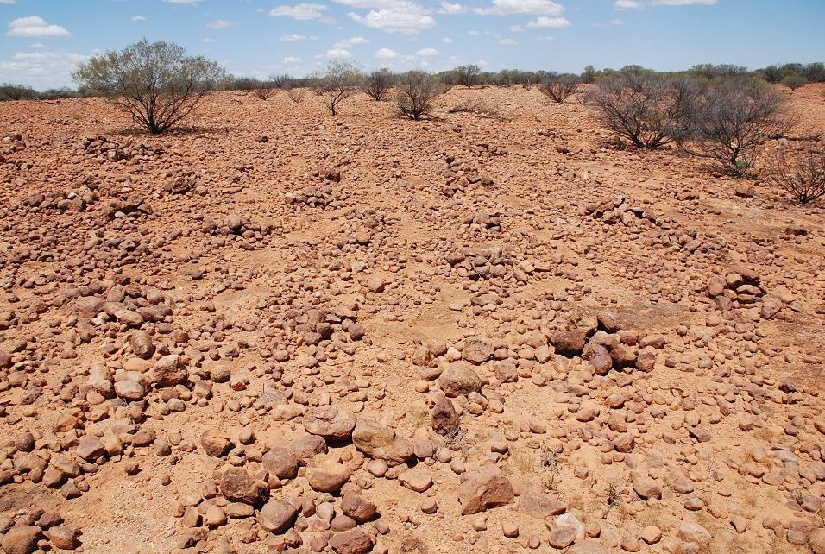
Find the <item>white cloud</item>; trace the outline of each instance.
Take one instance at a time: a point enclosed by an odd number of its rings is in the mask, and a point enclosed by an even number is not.
[[[278,40],[282,42],[291,42],[298,41],[307,40],[308,36],[297,34],[291,34],[287,35],[280,36]]]
[[[298,20],[306,20],[317,19],[323,17],[323,12],[328,8],[325,5],[313,3],[300,3],[293,6],[288,6],[284,5],[274,8],[269,12],[269,16],[276,17],[289,17]]]
[[[686,5],[715,5],[718,0],[654,0],[654,6],[663,5],[677,6]]]
[[[564,6],[558,3],[548,0],[493,0],[493,7],[484,9],[476,9],[475,12],[482,15],[512,15],[516,14],[545,15],[558,16],[564,13]]]
[[[445,43],[448,44],[452,44],[453,42],[453,40],[452,39],[448,37],[445,37],[441,40]]]
[[[444,1],[440,3],[441,7],[438,13],[445,14],[465,14],[468,10],[467,6],[459,3],[453,3]]]
[[[507,38],[498,41],[499,44],[505,46],[514,46],[520,44],[515,40]]]
[[[511,25],[510,27],[510,31],[513,32],[517,33],[524,32],[524,28],[522,26],[518,25]]]
[[[400,58],[401,56],[400,54],[388,48],[384,47],[385,48],[381,48],[374,53],[374,58],[382,60],[395,60]]]
[[[347,58],[353,56],[349,50],[342,48],[332,48],[321,54],[314,57],[319,58]]]
[[[86,61],[88,57],[83,55],[65,52],[39,52],[15,53],[11,60],[0,61],[0,72],[3,76],[4,81],[27,84],[38,90],[68,86],[72,81],[70,73],[78,63]]]
[[[643,5],[641,2],[634,0],[617,0],[614,4],[614,8],[619,10],[642,9]]]
[[[131,21],[136,22],[140,22],[147,21],[147,19],[145,16],[139,15],[135,15],[130,18]]]
[[[415,55],[422,57],[434,56],[438,55],[438,51],[436,49],[432,48],[424,48],[417,51]]]
[[[234,23],[226,20],[217,20],[206,24],[206,27],[214,29],[222,29],[227,28],[235,24]]]
[[[176,4],[196,4],[202,1],[203,0],[163,0],[161,1],[165,3]]]
[[[8,24],[9,29],[7,36],[18,37],[53,36],[70,36],[69,31],[59,25],[48,24],[45,20],[38,16],[31,16],[15,19]]]
[[[287,57],[283,58],[282,63],[289,64],[301,63],[301,58],[297,57]]]
[[[39,43],[35,43],[28,46],[30,47],[28,48],[39,49],[47,48],[47,45],[43,43],[37,42]]]
[[[545,36],[541,36],[537,38],[538,41],[545,42],[554,41],[555,39],[555,37],[547,35]]]
[[[370,9],[364,16],[354,12],[346,14],[354,21],[371,28],[378,29],[390,33],[397,33],[407,35],[414,35],[423,30],[431,28],[436,25],[431,15],[432,11],[415,2],[408,0],[332,0],[338,3],[345,4],[357,9]]]
[[[530,21],[525,25],[529,28],[563,28],[571,25],[570,21],[563,17],[552,17],[540,16],[534,21]]]
[[[13,4],[17,1],[15,0],[0,0],[0,4]]]
[[[337,42],[332,46],[335,48],[339,48],[348,49],[356,45],[370,43],[366,38],[359,36],[354,37]]]
[[[597,28],[604,28],[623,25],[625,23],[621,19],[615,18],[606,23],[593,23],[593,26]]]
[[[480,36],[480,32],[476,30],[471,30],[466,33],[470,36]]]

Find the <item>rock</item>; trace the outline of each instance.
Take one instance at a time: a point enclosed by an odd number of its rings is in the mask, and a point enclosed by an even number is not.
[[[14,444],[16,450],[23,452],[29,452],[33,451],[36,445],[35,438],[31,432],[26,431],[19,434],[15,437]]]
[[[587,331],[583,330],[571,330],[563,331],[559,330],[552,333],[550,337],[550,341],[555,350],[556,354],[563,356],[570,357],[581,355],[587,339]]]
[[[574,543],[576,539],[576,531],[574,528],[565,526],[554,528],[551,532],[548,539],[550,546],[556,549],[562,549],[566,548]]]
[[[471,367],[465,363],[457,362],[449,365],[442,373],[438,379],[438,383],[444,394],[450,397],[455,397],[481,391],[483,384],[481,380]]]
[[[266,531],[278,534],[286,531],[291,528],[298,515],[298,510],[290,503],[275,499],[270,499],[261,509],[257,517],[258,524]]]
[[[131,344],[134,354],[142,359],[146,360],[152,357],[155,351],[155,347],[151,335],[145,331],[140,330],[133,333],[131,339]]]
[[[213,429],[209,429],[202,434],[200,438],[201,444],[206,454],[210,456],[217,457],[223,456],[229,451],[230,445],[229,438],[223,433]]]
[[[711,542],[712,536],[710,532],[701,525],[692,523],[685,523],[678,527],[676,535],[680,539],[689,542],[694,542],[700,545],[706,545]]]
[[[210,528],[215,528],[226,524],[227,520],[227,516],[222,508],[216,505],[209,505],[203,516],[203,524]]]
[[[313,489],[320,492],[333,493],[338,491],[349,479],[351,475],[351,471],[347,466],[328,460],[316,466],[308,467],[306,471],[306,477],[309,484]]]
[[[531,493],[522,494],[519,498],[519,510],[536,519],[544,519],[548,517],[563,514],[567,509],[567,504],[550,495]]]
[[[623,325],[619,314],[610,310],[601,310],[596,315],[599,327],[609,333],[616,333],[622,329]]]
[[[310,459],[319,454],[325,454],[328,450],[326,443],[322,437],[310,434],[306,434],[295,438],[292,442],[292,450],[299,459],[305,461]]]
[[[508,479],[501,475],[500,469],[493,465],[487,465],[474,475],[470,477],[461,484],[458,491],[458,499],[462,507],[462,515],[472,514],[482,512],[494,507],[506,505],[513,501],[514,493],[512,485]]]
[[[372,519],[377,513],[377,509],[375,504],[354,493],[345,493],[342,500],[341,509],[343,513],[357,522],[362,523]]]
[[[1,545],[5,554],[30,554],[37,549],[37,542],[41,535],[41,531],[39,527],[35,526],[14,526],[3,537]]]
[[[427,471],[419,466],[403,472],[398,477],[399,482],[405,487],[416,492],[420,493],[424,492],[432,486],[433,482],[431,477]]]
[[[594,540],[587,540],[583,542],[575,544],[566,550],[566,554],[609,554],[609,550]]]
[[[659,527],[650,525],[643,528],[640,535],[642,539],[647,545],[656,544],[660,541],[662,537],[662,533]]]
[[[491,359],[493,355],[493,349],[491,345],[479,340],[471,340],[466,345],[462,351],[462,355],[463,359],[475,365],[479,365]]]
[[[613,360],[610,353],[607,348],[600,344],[588,343],[584,348],[582,355],[583,359],[589,360],[597,375],[607,375],[610,370],[613,366]]]
[[[446,397],[441,397],[435,404],[431,411],[431,425],[433,430],[440,435],[447,437],[455,436],[459,428],[459,417],[451,400]]]
[[[54,547],[61,550],[75,550],[79,545],[78,537],[79,533],[76,529],[64,526],[53,526],[46,531],[46,535]]]
[[[337,534],[329,541],[329,545],[336,554],[364,554],[371,551],[374,545],[372,537],[360,529],[353,529],[353,530]]]
[[[90,435],[84,435],[79,439],[76,454],[85,460],[92,461],[105,453],[105,448],[102,442],[95,437]]]
[[[396,436],[394,430],[370,419],[361,418],[356,421],[355,429],[352,433],[352,439],[357,449],[370,457],[383,460],[390,465],[396,465],[404,462],[412,458],[414,454],[414,445],[410,440]]]
[[[809,546],[814,554],[825,554],[825,529],[819,528],[811,532],[808,538],[808,542]]]
[[[3,368],[11,367],[12,363],[10,354],[4,350],[0,348],[0,369],[5,369]]]
[[[707,289],[708,287],[708,296],[713,298],[719,296],[723,294],[727,284],[725,279],[720,276],[714,276],[709,279]]]
[[[322,406],[308,410],[303,419],[303,425],[307,432],[311,434],[320,436],[328,440],[338,442],[349,441],[356,423],[355,416],[350,412],[330,406]]]
[[[252,505],[259,505],[267,499],[269,491],[265,484],[257,480],[244,469],[239,467],[230,467],[224,471],[221,477],[220,486],[221,493],[228,500],[241,502]]]
[[[186,381],[188,375],[186,363],[179,355],[169,355],[161,358],[154,365],[149,374],[150,381],[160,387],[173,387]]]
[[[662,489],[655,480],[647,476],[641,475],[635,475],[633,481],[633,487],[635,492],[644,500],[653,498],[658,499],[662,499]]]
[[[120,398],[129,401],[141,400],[145,395],[145,390],[143,384],[140,382],[128,380],[121,381],[117,381],[114,386],[115,394]]]
[[[286,448],[278,447],[273,447],[264,455],[261,461],[262,466],[271,475],[277,476],[280,479],[294,479],[298,474],[299,464],[299,460],[292,451]]]

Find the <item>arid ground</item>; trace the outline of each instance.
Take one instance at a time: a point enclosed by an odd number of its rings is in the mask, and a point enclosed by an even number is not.
[[[647,151],[620,148],[580,100],[551,105],[538,91],[517,88],[451,89],[429,119],[418,123],[396,117],[392,104],[354,96],[333,119],[311,93],[298,105],[282,92],[265,101],[238,91],[210,96],[184,129],[161,137],[139,133],[125,116],[99,99],[0,103],[0,330],[0,547],[8,553],[69,550],[92,553],[234,552],[443,553],[474,552],[825,552],[825,398],[825,205],[801,206],[763,181],[729,179],[675,148]],[[800,118],[795,138],[825,132],[824,87],[811,85],[788,94]],[[792,139],[788,148],[812,146]]]

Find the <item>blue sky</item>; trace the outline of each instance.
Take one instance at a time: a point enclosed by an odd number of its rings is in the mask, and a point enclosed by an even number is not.
[[[731,63],[753,69],[776,63],[825,61],[825,0],[335,0],[331,1],[227,0],[0,0],[0,82],[27,84],[39,90],[73,85],[69,74],[77,64],[97,52],[120,49],[143,38],[176,42],[192,54],[201,54],[215,60],[234,75],[263,78],[280,73],[302,76],[324,66],[330,58],[349,58],[366,70],[385,67],[400,71],[416,68],[437,71],[471,63],[492,71],[507,68],[580,72],[587,65],[616,68],[633,64],[660,70],[681,70],[700,63]]]

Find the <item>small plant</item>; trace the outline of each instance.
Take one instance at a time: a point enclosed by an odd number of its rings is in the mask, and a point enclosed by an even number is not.
[[[541,445],[540,460],[541,466],[546,472],[542,479],[542,483],[546,489],[551,490],[553,489],[560,470],[556,452],[545,445]]]
[[[606,509],[601,519],[605,519],[608,517],[610,510],[620,504],[624,496],[618,488],[614,483],[609,483],[607,491],[607,497],[606,501],[607,505]]]
[[[421,71],[411,71],[400,77],[396,87],[397,104],[399,111],[403,116],[416,120],[420,120],[422,116],[429,115],[433,108],[434,100],[443,93],[444,89],[439,80],[431,74]]]
[[[381,69],[370,73],[364,80],[363,89],[366,94],[376,101],[380,101],[386,98],[393,86],[395,79],[394,75],[388,68],[381,68]]]
[[[791,194],[797,202],[804,205],[815,201],[825,195],[825,154],[811,150],[795,159],[789,157],[784,147],[780,147],[768,163],[766,170],[767,179],[770,183]]]
[[[580,83],[579,77],[571,74],[559,75],[561,74],[550,73],[540,83],[538,87],[540,91],[554,102],[561,104],[569,97],[575,93]]]
[[[477,65],[464,65],[456,67],[452,71],[454,83],[467,88],[472,88],[481,84],[481,68]]]
[[[262,83],[260,87],[253,89],[252,94],[261,100],[265,101],[275,94],[276,88],[270,86],[266,83]]]
[[[291,100],[296,104],[300,104],[303,100],[305,95],[305,89],[298,87],[291,87],[287,89],[287,97]]]
[[[807,79],[803,76],[798,74],[788,74],[779,82],[788,87],[792,92],[808,83]]]
[[[312,79],[314,89],[330,112],[331,116],[336,116],[342,102],[355,94],[361,87],[363,80],[362,74],[354,64],[345,60],[334,60],[329,62],[324,72]]]

